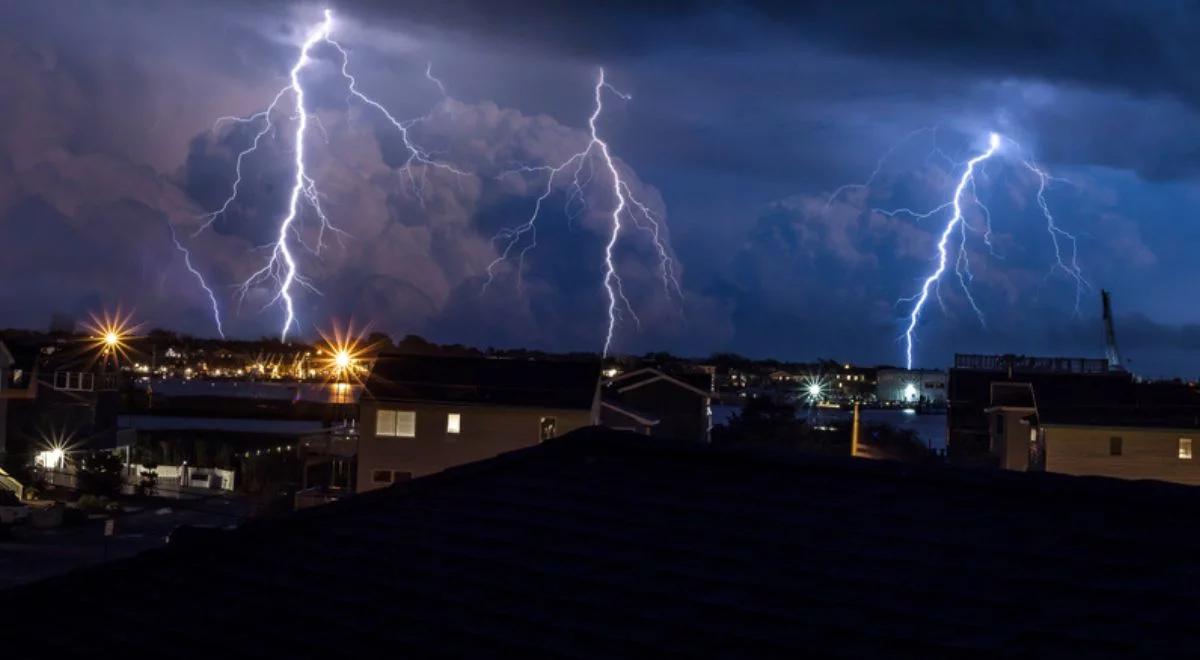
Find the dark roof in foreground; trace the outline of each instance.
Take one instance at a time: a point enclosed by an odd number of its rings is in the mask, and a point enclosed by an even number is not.
[[[5,636],[19,634],[46,658],[61,650],[115,658],[117,652],[168,648],[172,657],[210,657],[214,649],[232,649],[245,658],[348,657],[369,651],[394,656],[643,656],[1027,657],[1188,656],[1199,650],[1200,532],[1192,522],[1200,490],[1166,484],[1040,474],[968,471],[863,460],[771,455],[669,443],[629,434],[587,429],[538,446],[296,514],[19,588],[6,594]]]
[[[457,403],[590,409],[595,398],[600,376],[599,360],[590,361],[481,357],[456,357],[409,355],[389,355],[378,359],[371,373],[363,399]]]

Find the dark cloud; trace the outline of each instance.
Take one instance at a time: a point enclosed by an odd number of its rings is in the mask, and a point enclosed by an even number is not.
[[[618,348],[702,353],[718,349],[795,358],[829,355],[871,362],[896,362],[904,308],[895,305],[929,268],[938,226],[870,212],[873,207],[931,208],[946,197],[958,165],[994,129],[1024,146],[988,168],[979,182],[996,220],[995,256],[974,235],[970,253],[987,328],[979,326],[953,280],[921,325],[921,360],[943,365],[954,350],[1098,354],[1095,289],[1110,288],[1122,312],[1121,341],[1139,365],[1196,371],[1200,366],[1189,304],[1199,212],[1200,122],[1193,68],[1200,20],[1187,5],[1119,2],[837,3],[426,1],[404,3],[346,0],[334,6],[360,84],[404,118],[431,114],[412,128],[421,145],[473,174],[403,173],[407,152],[381,117],[348,104],[333,52],[320,48],[309,83],[322,128],[311,135],[326,210],[351,236],[303,260],[320,294],[299,299],[306,332],[328,319],[353,317],[395,334],[416,332],[447,341],[569,349],[596,348],[606,322],[600,279],[608,197],[598,186],[572,221],[562,210],[566,191],[557,187],[520,280],[510,264],[484,296],[485,268],[497,255],[494,232],[525,220],[541,185],[536,177],[497,177],[514,165],[556,163],[583,145],[596,65],[632,99],[609,97],[599,126],[643,197],[667,218],[686,289],[682,303],[662,295],[654,252],[632,231],[616,254],[642,325],[621,324]],[[53,311],[82,312],[124,301],[151,322],[208,333],[207,303],[168,240],[167,221],[187,236],[229,192],[233,160],[254,129],[212,120],[257,111],[283,83],[299,34],[321,7],[288,3],[64,3],[14,5],[0,34],[0,234],[6,256],[0,275],[25,286],[0,290],[0,315],[6,324],[43,325]],[[230,315],[239,309],[233,286],[256,268],[284,205],[292,137],[284,131],[245,164],[242,196],[211,232],[189,243]],[[1058,176],[1047,197],[1061,226],[1077,233],[1088,289],[1078,317],[1069,280],[1049,270],[1053,255],[1019,156],[1034,156]],[[230,326],[237,335],[269,334],[279,324],[269,285],[251,289]],[[826,205],[828,193],[841,183],[865,180],[880,156],[916,128],[939,126],[893,152],[871,187]],[[444,101],[423,72],[431,60],[455,100]],[[306,241],[315,240],[313,217],[304,217]]]

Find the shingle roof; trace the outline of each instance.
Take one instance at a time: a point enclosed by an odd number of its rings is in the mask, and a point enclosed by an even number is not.
[[[443,402],[587,409],[592,407],[599,381],[600,361],[570,361],[407,355],[397,355],[379,358],[368,381],[364,399]]]
[[[1031,657],[1188,656],[1200,649],[1200,572],[1196,568],[1200,532],[1191,522],[1200,490],[1166,484],[1044,474],[968,471],[863,460],[784,456],[674,443],[589,428],[555,441],[318,508],[16,589],[3,595],[12,607],[1,636],[21,635],[45,658],[66,650],[101,658],[146,649],[170,649],[171,657],[210,657],[214,649],[234,649],[241,657],[494,656],[612,656]]]

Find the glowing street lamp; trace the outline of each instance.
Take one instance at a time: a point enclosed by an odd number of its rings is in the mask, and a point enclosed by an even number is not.
[[[803,392],[805,396],[805,401],[810,404],[820,403],[824,398],[826,390],[826,383],[825,379],[818,375],[809,375],[804,377],[802,382],[803,386]]]
[[[372,346],[363,345],[362,334],[354,332],[351,326],[342,329],[336,325],[330,334],[320,332],[325,344],[317,351],[319,363],[328,379],[340,383],[347,383],[352,380],[360,383],[367,370],[366,357],[372,351]]]
[[[89,339],[92,349],[97,351],[97,358],[106,360],[110,358],[118,365],[122,358],[128,361],[130,348],[129,341],[133,339],[137,328],[132,322],[132,314],[124,315],[119,310],[112,314],[105,312],[102,317],[92,314],[90,323],[84,323],[90,334]]]

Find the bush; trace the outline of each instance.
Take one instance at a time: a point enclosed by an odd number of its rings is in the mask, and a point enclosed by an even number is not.
[[[142,465],[140,473],[140,478],[136,488],[137,494],[143,496],[151,496],[155,494],[157,487],[157,471],[156,473],[157,463],[147,462]]]
[[[112,496],[118,493],[123,481],[123,465],[119,457],[111,453],[100,451],[92,451],[82,458],[77,475],[78,488],[82,493],[100,496]]]

